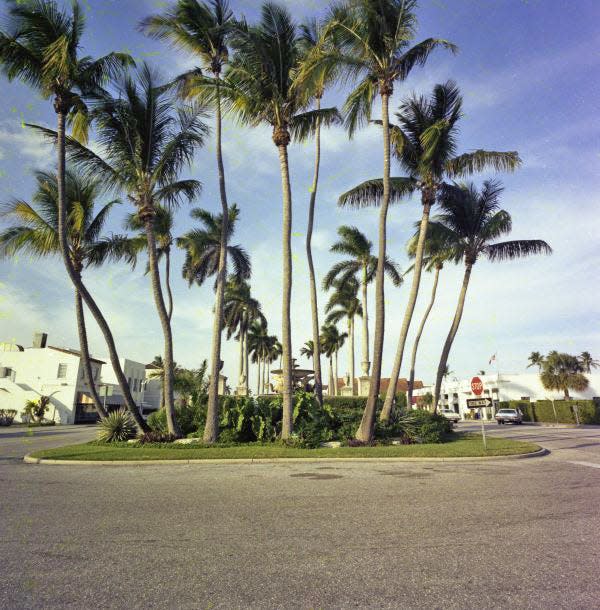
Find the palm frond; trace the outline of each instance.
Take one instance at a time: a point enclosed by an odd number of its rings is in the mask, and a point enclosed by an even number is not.
[[[341,195],[338,200],[338,205],[342,207],[351,207],[358,208],[374,206],[380,206],[383,195],[383,179],[372,179],[364,182]],[[399,203],[417,189],[417,183],[415,179],[404,177],[392,177],[390,180],[390,203]]]

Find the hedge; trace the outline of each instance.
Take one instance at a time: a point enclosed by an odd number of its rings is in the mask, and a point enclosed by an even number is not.
[[[512,400],[514,401],[504,401],[499,403],[499,408],[519,408],[523,413],[523,420],[530,422],[561,423],[577,423],[577,419],[575,415],[574,407],[576,406],[580,424],[600,424],[600,401],[596,400],[554,400],[554,409],[551,400],[540,400],[536,402],[520,401]]]

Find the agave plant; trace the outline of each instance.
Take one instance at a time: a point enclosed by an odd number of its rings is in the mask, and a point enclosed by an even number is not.
[[[134,438],[136,434],[136,426],[134,421],[129,412],[123,409],[119,409],[108,414],[106,418],[102,419],[99,424],[99,429],[97,437],[99,441],[108,443],[113,442],[122,442]]]

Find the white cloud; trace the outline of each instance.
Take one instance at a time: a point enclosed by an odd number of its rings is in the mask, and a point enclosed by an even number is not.
[[[26,159],[40,165],[49,165],[54,162],[52,146],[46,142],[35,132],[31,129],[24,127],[16,127],[14,122],[4,121],[0,124],[0,158],[8,159],[12,158],[21,159]]]

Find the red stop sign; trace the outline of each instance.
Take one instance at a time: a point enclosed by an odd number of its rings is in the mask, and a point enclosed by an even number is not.
[[[473,377],[471,381],[471,389],[472,391],[476,396],[480,396],[483,392],[483,384],[480,378],[478,377]]]

